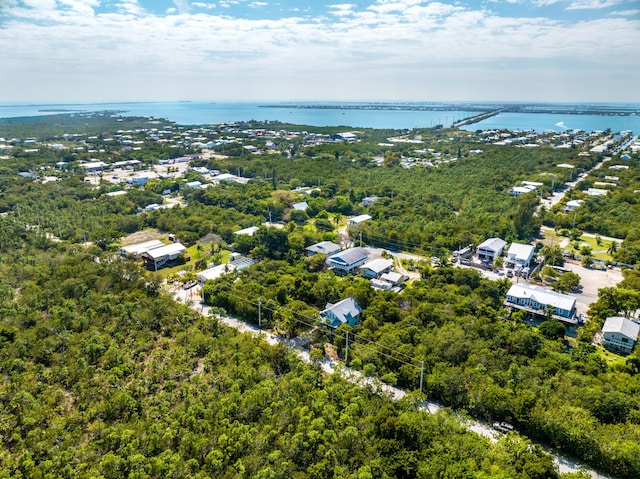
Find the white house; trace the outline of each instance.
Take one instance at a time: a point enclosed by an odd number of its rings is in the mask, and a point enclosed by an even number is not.
[[[175,260],[187,251],[186,247],[180,243],[176,242],[146,251],[147,252],[142,253],[142,256],[149,266],[153,266],[154,271],[163,266],[169,261]]]
[[[306,210],[308,207],[308,203],[306,202],[300,202],[292,205],[292,208],[295,210],[302,211],[306,211]]]
[[[479,245],[477,249],[477,253],[480,260],[493,263],[497,257],[501,256],[507,243],[500,238],[489,238]]]
[[[216,279],[227,273],[234,271],[236,268],[235,264],[230,263],[224,264],[217,265],[211,268],[198,272],[196,276],[201,284],[204,284],[206,281]]]
[[[640,324],[623,317],[608,317],[605,322],[602,329],[603,335],[602,342],[604,347],[613,351],[628,354],[632,352],[637,342],[640,331]]]
[[[161,247],[165,245],[162,241],[155,239],[156,240],[151,240],[140,243],[124,246],[120,248],[120,255],[123,257],[131,256],[136,257],[145,252],[155,248]]]
[[[352,272],[367,261],[370,255],[366,249],[358,247],[345,250],[330,256],[326,260],[327,267],[328,266],[339,272],[347,274]]]
[[[520,196],[520,195],[528,193],[537,191],[537,190],[536,186],[532,185],[526,185],[522,186],[516,186],[512,187],[511,192],[512,196]]]
[[[101,171],[105,168],[109,166],[108,164],[101,161],[94,161],[90,162],[82,163],[80,166],[84,168],[86,172],[94,172]]]
[[[609,191],[605,189],[593,188],[589,188],[586,190],[586,194],[590,196],[606,196],[608,192]]]
[[[564,209],[564,213],[567,213],[572,211],[581,206],[584,202],[584,200],[571,200],[566,203],[566,205]]]
[[[320,316],[325,323],[330,327],[334,329],[343,324],[347,324],[353,327],[359,322],[362,309],[352,297],[349,297],[335,304],[327,303],[326,308],[320,312]]]
[[[252,227],[245,228],[234,232],[233,234],[237,236],[245,235],[249,236],[253,236],[259,229],[260,228],[256,226],[252,226]]]
[[[392,259],[379,258],[372,260],[359,267],[360,274],[365,277],[370,278],[380,278],[382,274],[386,273],[392,270],[394,263]]]
[[[527,244],[512,243],[508,250],[507,255],[507,262],[516,265],[520,265],[523,267],[528,267],[532,259],[535,250],[534,246]]]
[[[367,214],[363,214],[363,215],[356,216],[351,218],[349,218],[348,223],[349,226],[353,226],[372,219],[372,216],[371,216]]]
[[[577,324],[578,320],[576,308],[576,298],[568,295],[559,293],[536,286],[520,283],[511,286],[507,293],[504,305],[514,310],[521,310],[533,316],[541,319],[546,317],[550,311],[551,316],[565,323],[572,325]]]

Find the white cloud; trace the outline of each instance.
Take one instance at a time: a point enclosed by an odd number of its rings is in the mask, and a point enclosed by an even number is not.
[[[533,4],[536,6],[540,7],[553,5],[561,2],[564,0],[533,0]]]
[[[62,11],[46,0],[31,0],[31,4],[49,8],[49,21],[38,24],[31,20],[36,9],[20,7],[24,14],[0,25],[0,64],[12,75],[0,75],[0,95],[12,99],[29,99],[35,90],[45,99],[125,99],[184,98],[186,94],[211,98],[292,98],[331,97],[441,99],[463,98],[454,92],[476,90],[477,100],[508,96],[530,98],[525,87],[553,91],[556,84],[566,81],[566,95],[571,94],[570,83],[576,78],[575,88],[604,94],[639,95],[637,88],[624,88],[610,82],[602,89],[603,75],[625,70],[627,74],[614,76],[617,83],[640,77],[640,57],[636,54],[640,19],[609,17],[572,23],[544,18],[505,18],[489,11],[435,2],[428,3],[415,0],[378,1],[373,8],[359,11],[347,4],[331,5],[333,12],[352,12],[327,19],[294,17],[271,20],[249,20],[205,13],[157,16],[144,12],[136,1],[120,1],[120,13],[90,15],[82,7]],[[210,3],[194,2],[192,8],[209,9]],[[93,2],[77,2],[88,6]]]
[[[333,5],[328,5],[329,9],[333,10],[331,13],[336,16],[340,17],[341,16],[351,15],[354,13],[353,10],[355,6],[354,4],[335,4]]]
[[[640,14],[640,9],[633,9],[629,10],[615,11],[610,13],[611,16],[629,16],[627,17],[634,16]]]
[[[189,13],[190,9],[189,1],[185,0],[173,0],[173,2],[177,8],[180,14],[184,14]]]
[[[195,2],[194,1],[191,5],[198,8],[211,9],[217,8],[217,5],[213,3]]]
[[[610,7],[622,4],[626,0],[574,0],[567,8],[567,10],[593,9],[601,9]]]
[[[259,1],[255,1],[250,3],[247,5],[251,8],[260,8],[268,5],[268,3]]]
[[[166,10],[167,15],[168,14],[173,14],[177,12],[177,9],[172,7],[168,8]]]

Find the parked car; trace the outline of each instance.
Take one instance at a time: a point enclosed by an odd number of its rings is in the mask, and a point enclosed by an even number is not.
[[[506,422],[494,422],[492,427],[496,430],[507,433],[508,432],[512,432],[515,428],[510,424]]]

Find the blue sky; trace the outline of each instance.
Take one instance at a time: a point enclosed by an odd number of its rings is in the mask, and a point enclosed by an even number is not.
[[[0,0],[0,101],[251,100],[450,101],[461,100],[601,102],[640,102],[640,0],[487,0],[483,1],[369,0],[312,0],[305,2],[285,0]]]

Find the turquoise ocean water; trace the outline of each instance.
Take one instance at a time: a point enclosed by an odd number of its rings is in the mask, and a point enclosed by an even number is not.
[[[464,109],[464,104],[456,111],[432,111],[409,109],[358,109],[356,103],[341,103],[349,108],[326,108],[339,104],[323,103],[323,108],[299,108],[300,103],[197,102],[145,102],[64,104],[51,102],[34,104],[18,103],[0,104],[0,118],[9,118],[79,112],[110,111],[125,115],[164,118],[185,125],[215,124],[228,122],[256,120],[261,121],[276,121],[315,126],[332,126],[384,128],[424,128],[439,125],[448,125],[478,113]],[[610,129],[614,132],[628,130],[640,133],[640,115],[610,115],[551,113],[520,113],[506,112],[462,128],[472,131],[480,129],[534,130],[540,132],[547,130],[563,131],[569,129],[590,131]],[[402,107],[438,106],[436,103],[403,103]],[[629,104],[620,108],[629,110]],[[630,105],[639,110],[640,105]],[[277,109],[267,105],[277,105]]]

